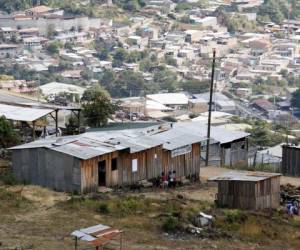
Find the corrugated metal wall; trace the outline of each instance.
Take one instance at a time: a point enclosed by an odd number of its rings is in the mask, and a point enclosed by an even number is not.
[[[291,147],[284,145],[282,147],[283,149],[282,154],[283,152],[282,159],[282,164],[281,171],[283,175],[294,176],[299,177],[300,175],[300,148],[295,147]]]
[[[51,150],[44,148],[40,148],[36,149],[32,149],[12,150],[12,162],[13,170],[18,179],[25,182],[52,188],[59,191],[80,191],[80,185],[81,181],[80,178],[81,174],[80,169],[80,161],[74,157],[70,156]]]

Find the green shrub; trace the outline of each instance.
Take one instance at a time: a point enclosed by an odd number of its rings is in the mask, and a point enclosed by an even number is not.
[[[137,211],[138,206],[138,202],[136,198],[134,197],[126,197],[125,199],[121,200],[120,201],[118,205],[119,211],[122,215],[130,214]]]
[[[173,232],[178,228],[179,224],[179,222],[177,218],[170,216],[168,217],[167,217],[163,223],[162,228],[164,231],[169,232]]]
[[[0,181],[1,181],[6,185],[17,185],[19,183],[14,174],[10,172],[6,172],[8,173],[4,173],[0,175]]]
[[[161,119],[167,122],[177,122],[176,118],[175,118],[171,116],[166,116],[168,117],[164,117]]]
[[[105,214],[109,214],[111,212],[110,209],[109,205],[108,204],[103,202],[104,203],[100,203],[98,209],[99,212]]]
[[[241,223],[246,221],[247,217],[247,215],[243,212],[239,210],[230,210],[225,213],[226,217],[226,221],[229,223]]]
[[[166,213],[175,214],[179,213],[181,211],[181,207],[179,203],[175,201],[170,201],[166,202],[166,203],[164,207],[164,210]]]

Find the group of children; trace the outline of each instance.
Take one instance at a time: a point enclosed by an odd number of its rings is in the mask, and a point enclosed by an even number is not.
[[[176,187],[177,184],[176,171],[169,171],[167,175],[166,176],[165,172],[162,172],[161,177],[160,183],[163,188],[170,187]]]

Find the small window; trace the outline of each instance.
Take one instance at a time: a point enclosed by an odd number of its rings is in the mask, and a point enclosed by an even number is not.
[[[117,158],[113,158],[111,161],[111,170],[114,171],[118,169],[117,166]]]
[[[132,162],[132,172],[137,172],[138,169],[136,168],[138,168],[137,163],[137,159],[133,159]]]

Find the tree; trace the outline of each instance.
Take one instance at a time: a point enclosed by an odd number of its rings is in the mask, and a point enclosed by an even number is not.
[[[46,30],[47,34],[47,38],[53,38],[56,34],[57,36],[57,32],[55,30],[55,26],[53,24],[49,24],[47,27],[47,32]]]
[[[109,85],[114,83],[116,79],[116,75],[114,71],[108,69],[104,71],[102,76],[100,80],[101,85],[105,87],[109,86]]]
[[[127,60],[128,56],[128,54],[126,50],[122,48],[119,48],[119,50],[118,48],[114,54],[113,58],[114,60],[123,62]]]
[[[291,103],[293,107],[298,108],[300,108],[300,89],[299,89],[295,91],[292,95]]]
[[[68,121],[65,125],[66,129],[65,134],[68,135],[73,135],[77,133],[78,131],[78,122],[76,117],[72,115],[71,115],[68,120]]]
[[[109,92],[111,96],[116,97],[127,97],[131,95],[135,96],[139,95],[143,91],[145,87],[145,83],[142,74],[134,72],[135,71],[129,70],[125,70],[117,74],[113,71],[109,70],[105,70],[102,76],[99,80],[102,87],[103,87]]]
[[[54,54],[58,54],[59,52],[59,50],[61,46],[60,42],[56,41],[54,41],[52,42],[48,44],[47,43],[46,50],[47,52],[52,55]]]
[[[168,69],[164,67],[159,67],[155,73],[154,74],[154,82],[158,83],[160,87],[161,90],[166,90],[170,92],[173,92],[177,87],[177,75]]]
[[[165,55],[165,59],[164,57],[165,61],[165,63],[169,65],[177,67],[175,66],[177,66],[177,62],[175,58],[173,56],[169,55]]]
[[[190,79],[192,80],[186,80],[185,82],[181,83],[181,86],[183,90],[188,92],[192,94],[207,92],[208,91],[210,86],[210,82],[208,80],[206,81],[201,81],[194,79]]]
[[[15,132],[10,122],[3,116],[1,117],[0,118],[0,147],[4,147],[4,148],[16,145],[19,141],[19,137],[18,136]]]
[[[92,71],[88,69],[84,69],[80,74],[82,78],[88,81],[92,79],[93,77],[93,71]]]
[[[294,19],[297,18],[300,14],[300,8],[297,0],[267,0],[259,7],[257,12],[258,20],[262,21],[266,21],[265,20],[274,22],[278,24],[281,24],[285,17],[286,18]]]
[[[99,50],[96,55],[100,60],[107,60],[109,56],[109,52],[107,48],[103,48],[99,49]]]
[[[269,146],[271,142],[271,137],[270,132],[266,126],[265,125],[265,124],[260,123],[256,123],[251,129],[246,132],[249,132],[251,135],[250,139],[251,143],[252,143],[257,146]]]
[[[288,73],[289,73],[287,69],[282,69],[280,72],[280,75],[281,73],[282,77],[287,78],[288,77]]]
[[[92,127],[99,127],[103,126],[107,124],[108,120],[115,111],[116,107],[111,101],[110,95],[104,90],[98,86],[97,87],[95,86],[85,91],[82,98],[83,104],[83,114],[85,118],[88,125]]]

